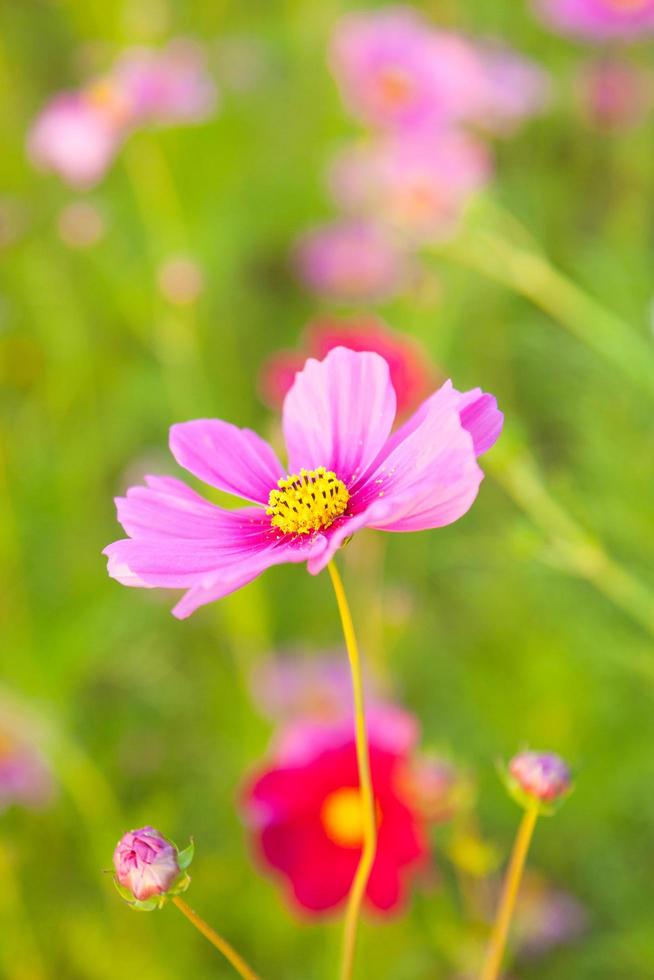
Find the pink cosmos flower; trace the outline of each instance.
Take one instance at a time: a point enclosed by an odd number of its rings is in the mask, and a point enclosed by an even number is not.
[[[341,301],[380,301],[396,293],[406,279],[408,270],[407,258],[388,234],[374,225],[358,221],[339,221],[315,229],[302,236],[296,246],[294,258],[297,272],[305,286],[319,294]]]
[[[461,394],[448,381],[391,435],[397,401],[386,360],[372,352],[356,353],[341,347],[331,350],[323,361],[309,359],[286,397],[283,412],[283,428],[288,454],[286,471],[270,446],[255,433],[220,420],[203,419],[172,426],[169,445],[177,462],[207,484],[255,504],[230,511],[208,502],[185,484],[170,477],[152,477],[117,500],[118,518],[129,536],[106,547],[109,574],[127,586],[186,589],[186,593],[173,612],[180,618],[248,583],[273,564],[306,562],[312,575],[322,571],[345,540],[364,526],[389,531],[413,531],[444,526],[460,518],[472,505],[483,475],[475,459],[497,440],[503,421],[494,397],[477,389]]]
[[[347,898],[360,855],[363,827],[355,744],[350,723],[319,728],[313,737],[309,726],[301,726],[296,736],[287,735],[285,747],[273,754],[271,761],[247,786],[244,796],[244,816],[250,828],[257,858],[283,881],[289,898],[295,906],[313,915],[337,907]],[[410,880],[427,861],[426,829],[424,820],[402,793],[403,771],[409,763],[418,730],[409,715],[409,724],[399,727],[387,726],[381,717],[369,724],[370,760],[378,823],[378,848],[366,892],[368,905],[386,914],[400,907]],[[297,747],[297,754],[289,750],[289,745]]]
[[[596,58],[583,65],[577,78],[577,96],[582,114],[589,124],[603,131],[620,132],[628,130],[643,122],[651,108],[654,97],[654,77],[650,70],[615,55]]]
[[[136,48],[126,52],[117,63],[111,73],[111,84],[116,88],[127,107],[131,124],[190,122],[202,121],[209,116],[215,107],[216,99],[216,87],[206,71],[203,54],[199,46],[190,41],[176,39],[163,49]]]
[[[380,11],[348,14],[340,21],[332,38],[330,64],[348,108],[362,122],[383,128],[443,126],[466,116],[477,99],[483,81],[481,68],[472,46],[456,35],[435,31],[410,7],[397,7]]]
[[[549,75],[542,67],[502,43],[483,42],[477,48],[483,64],[485,75],[484,93],[475,121],[487,132],[501,136],[511,136],[525,120],[542,112],[547,106],[550,99],[551,87]]]
[[[113,861],[118,883],[130,892],[137,901],[145,901],[153,896],[162,895],[169,891],[181,874],[178,858],[177,849],[154,828],[147,826],[141,829],[127,832],[118,843],[114,852]]]
[[[104,175],[111,163],[122,139],[122,130],[113,115],[92,99],[81,93],[68,92],[57,95],[46,105],[33,124],[28,135],[28,152],[33,164],[41,170],[54,172],[73,187],[86,189],[98,182]]]
[[[35,747],[20,736],[15,735],[8,726],[6,730],[0,721],[0,813],[12,805],[24,806],[30,808],[39,808],[46,805],[52,796],[52,778],[45,761]]]
[[[654,30],[654,0],[535,0],[535,8],[545,22],[556,30],[591,41],[602,41],[613,38],[624,39],[633,39],[650,35]]]
[[[492,166],[488,151],[484,145],[470,136],[454,131],[440,134],[429,133],[395,136],[350,149],[340,156],[332,167],[330,184],[337,204],[350,213],[373,217],[415,242],[443,240],[455,233],[464,207],[471,195],[489,182]]]
[[[398,415],[403,416],[415,409],[428,394],[437,373],[432,367],[428,353],[412,338],[394,331],[379,318],[371,315],[355,315],[350,317],[321,317],[311,322],[303,333],[301,346],[304,352],[281,351],[271,356],[264,364],[260,373],[259,386],[265,402],[273,408],[280,408],[285,396],[292,386],[296,374],[302,369],[307,355],[322,359],[334,348],[340,346],[356,351],[371,351],[380,354],[388,364],[392,383],[396,394]]]

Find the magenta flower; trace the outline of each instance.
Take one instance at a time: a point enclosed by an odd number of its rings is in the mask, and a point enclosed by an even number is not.
[[[172,888],[182,873],[178,859],[177,849],[154,828],[147,826],[138,830],[127,832],[118,843],[114,852],[113,860],[117,882],[139,902],[143,902],[156,896],[162,896]]]
[[[430,363],[429,355],[414,338],[394,331],[376,316],[359,314],[347,317],[325,316],[313,320],[303,332],[303,351],[279,351],[266,360],[260,374],[259,385],[264,401],[273,408],[279,409],[297,374],[302,369],[308,355],[322,360],[333,348],[340,346],[356,351],[370,351],[380,354],[388,362],[392,383],[396,394],[398,415],[403,416],[416,409],[434,386],[434,380],[438,373]]]
[[[483,475],[475,459],[496,441],[503,422],[494,397],[477,389],[461,394],[448,381],[391,435],[397,400],[386,361],[377,354],[336,348],[321,362],[309,359],[284,401],[283,428],[288,454],[286,470],[270,446],[255,433],[220,420],[202,419],[172,426],[169,446],[178,463],[207,484],[255,504],[231,511],[208,502],[178,479],[152,476],[117,500],[118,518],[129,536],[106,547],[109,574],[127,586],[186,589],[186,593],[173,612],[180,618],[248,583],[273,564],[306,562],[312,575],[322,571],[345,540],[364,526],[389,531],[414,531],[445,526],[465,514],[475,499]]]
[[[351,722],[343,725],[297,726],[295,735],[287,733],[286,742],[274,752],[268,764],[251,781],[244,794],[244,815],[250,829],[256,854],[263,866],[281,878],[292,905],[313,916],[339,906],[347,898],[360,856],[363,828],[363,819],[354,739]],[[418,732],[414,719],[395,708],[395,715],[405,715],[405,723],[398,726],[396,717],[388,725],[383,715],[369,721],[370,760],[378,823],[377,853],[366,891],[367,903],[379,912],[389,913],[401,907],[410,881],[428,859],[426,821],[403,791],[404,771],[409,766]]]
[[[164,49],[136,48],[126,52],[112,69],[111,83],[120,94],[127,108],[129,119],[132,124],[193,122],[205,120],[214,110],[217,98],[215,85],[206,72],[203,54],[199,46],[189,41],[175,40]]]
[[[408,264],[406,256],[388,233],[375,225],[359,221],[343,220],[314,229],[301,237],[295,248],[295,267],[300,278],[307,287],[317,293],[341,301],[378,301],[388,298],[399,290],[407,278]]]
[[[456,230],[464,207],[471,195],[489,182],[492,166],[488,151],[484,145],[470,136],[453,131],[446,133],[421,133],[391,137],[348,150],[337,159],[331,170],[331,188],[337,204],[346,211],[378,220],[414,242],[442,240],[452,235]]]
[[[525,751],[515,756],[510,762],[508,769],[509,778],[517,790],[529,798],[538,800],[544,803],[550,803],[568,794],[571,788],[571,777],[569,769],[565,762],[556,754]]]
[[[42,756],[30,742],[6,728],[3,721],[0,725],[0,813],[11,806],[16,805],[31,808],[39,808],[45,806],[51,798],[53,789],[51,774]]]
[[[648,36],[654,32],[654,0],[534,0],[535,8],[545,22],[558,31],[591,41],[599,42],[613,38],[634,40],[640,37]]]
[[[551,93],[550,78],[546,71],[539,65],[502,43],[486,42],[477,46],[484,67],[485,79],[484,92],[475,121],[487,132],[501,136],[510,136],[529,118],[542,112],[548,105]]]
[[[381,11],[348,14],[339,23],[332,39],[330,63],[345,102],[352,113],[364,123],[385,128],[443,126],[467,116],[477,99],[482,81],[481,67],[471,45],[457,36],[434,31],[410,7],[397,7]]]
[[[113,114],[85,94],[69,92],[55,96],[44,108],[34,122],[28,135],[28,152],[33,164],[41,170],[54,172],[71,185],[78,188],[87,188],[98,182],[104,175],[111,163],[122,139],[122,130]]]

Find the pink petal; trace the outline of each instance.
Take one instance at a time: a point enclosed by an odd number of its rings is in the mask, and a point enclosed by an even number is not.
[[[271,490],[283,474],[281,465],[270,445],[250,429],[242,429],[221,420],[202,419],[173,425],[170,431],[170,449],[177,462],[202,481],[219,489],[258,503],[266,504]]]
[[[184,618],[201,605],[226,595],[251,581],[267,568],[280,563],[305,561],[326,546],[325,539],[318,537],[307,541],[279,539],[271,530],[269,519],[260,508],[251,507],[228,511],[208,503],[178,481],[168,478],[149,478],[150,486],[134,488],[118,501],[120,519],[127,531],[135,536],[115,542],[106,548],[109,574],[125,585],[136,587],[184,588],[189,590],[173,611],[178,618]]]
[[[348,486],[368,468],[386,442],[395,417],[396,398],[386,361],[372,352],[356,353],[340,346],[331,350],[323,361],[309,359],[285,399],[283,413],[283,427],[288,451],[290,472],[296,472],[303,467],[311,469],[323,466],[335,472]]]
[[[383,452],[352,494],[352,506],[367,508],[375,500],[384,500],[389,508],[387,515],[369,525],[380,529],[398,531],[419,530],[443,526],[461,517],[469,508],[474,500],[483,475],[476,463],[472,434],[462,426],[458,410],[459,394],[447,383],[425,403],[389,441]]]
[[[459,404],[461,423],[470,433],[473,439],[475,454],[479,457],[494,445],[502,430],[504,415],[498,408],[495,397],[477,388],[461,394]]]

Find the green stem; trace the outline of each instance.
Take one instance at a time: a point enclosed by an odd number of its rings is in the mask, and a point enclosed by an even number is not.
[[[512,920],[527,855],[539,813],[538,803],[534,802],[525,811],[516,838],[505,880],[496,919],[490,939],[486,957],[479,980],[497,980],[500,973],[510,926]]]
[[[654,352],[649,344],[617,315],[610,311],[552,265],[532,242],[527,233],[516,220],[496,209],[494,221],[503,225],[498,232],[494,227],[481,227],[472,222],[456,240],[439,250],[438,256],[479,272],[530,300],[647,393],[654,396]]]
[[[257,975],[227,941],[210,926],[179,896],[174,896],[171,901],[194,926],[228,961],[243,980],[259,980]]]
[[[334,561],[327,565],[334,590],[341,620],[350,666],[354,701],[356,749],[363,816],[363,842],[361,855],[350,891],[346,911],[340,976],[341,980],[349,980],[352,976],[358,924],[363,900],[375,857],[377,844],[377,832],[375,808],[365,717],[363,684],[359,651],[350,611],[342,581]]]

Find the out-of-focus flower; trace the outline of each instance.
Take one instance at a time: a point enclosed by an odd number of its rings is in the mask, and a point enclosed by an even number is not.
[[[477,103],[483,83],[483,72],[473,47],[460,37],[443,32],[436,32],[410,7],[396,7],[384,11],[347,14],[338,25],[331,42],[330,63],[345,102],[352,113],[364,123],[385,128],[441,127],[467,117]]]
[[[415,758],[405,772],[403,779],[403,788],[406,795],[412,802],[415,809],[428,819],[441,822],[450,818],[469,794],[466,782],[459,771],[449,762],[435,753],[426,753]]]
[[[116,846],[113,857],[116,881],[123,898],[141,908],[152,908],[162,904],[168,895],[177,894],[187,888],[190,880],[185,871],[193,856],[193,845],[180,854],[177,848],[158,831],[149,826],[125,833]]]
[[[122,139],[122,132],[110,114],[83,93],[68,92],[55,96],[44,108],[34,122],[28,136],[28,151],[33,164],[40,169],[56,173],[67,182],[76,188],[88,188],[101,179],[108,168]]]
[[[378,301],[390,297],[401,287],[408,275],[407,257],[388,233],[375,225],[360,221],[343,220],[316,228],[299,238],[295,251],[295,267],[302,282],[312,291],[339,301]]]
[[[98,242],[104,236],[105,226],[103,216],[96,206],[87,201],[75,201],[65,206],[60,212],[57,221],[57,227],[59,236],[63,242],[71,248],[80,249],[90,248]]]
[[[244,816],[250,828],[257,856],[264,865],[280,876],[294,905],[310,913],[320,913],[339,906],[348,895],[360,856],[363,831],[363,812],[360,796],[355,744],[351,724],[334,726],[331,733],[326,725],[316,729],[317,738],[306,737],[311,731],[303,725],[297,737],[288,736],[286,742],[299,748],[295,756],[286,749],[274,755],[266,766],[251,782],[244,793]],[[424,819],[402,792],[402,773],[409,760],[416,731],[415,724],[400,726],[397,742],[388,734],[395,729],[380,718],[369,726],[370,758],[378,827],[378,842],[375,861],[366,890],[367,904],[385,913],[399,908],[411,879],[427,860],[426,829]],[[411,741],[407,741],[406,732],[415,732]]]
[[[302,352],[281,351],[268,358],[261,369],[259,386],[265,401],[273,408],[280,408],[286,394],[292,385],[296,374],[302,368],[307,355],[323,359],[332,348],[340,346],[356,351],[373,351],[384,357],[389,367],[391,379],[397,398],[397,412],[401,416],[415,409],[426,396],[437,375],[426,351],[412,338],[394,331],[379,318],[371,315],[355,315],[350,317],[327,316],[318,318],[309,324],[301,338]]]
[[[586,911],[581,903],[569,893],[553,887],[543,877],[532,872],[526,874],[520,890],[520,900],[516,909],[514,924],[515,940],[519,955],[526,958],[539,958],[558,946],[570,944],[581,937],[587,928],[588,920]]]
[[[195,260],[189,257],[177,256],[168,259],[160,266],[157,277],[159,288],[164,297],[172,304],[181,306],[193,304],[199,297],[204,287],[204,278],[201,268]]]
[[[331,173],[331,187],[337,204],[346,211],[378,220],[414,242],[436,241],[445,239],[455,233],[465,204],[471,195],[489,181],[492,167],[489,154],[483,143],[461,133],[451,132],[442,134],[424,133],[410,136],[396,136],[348,150],[335,161]]]
[[[186,594],[173,611],[178,618],[247,584],[272,565],[305,562],[313,575],[323,570],[346,539],[365,526],[388,531],[411,531],[444,526],[458,519],[473,505],[483,475],[475,459],[495,443],[504,421],[494,397],[477,389],[462,394],[447,381],[391,436],[397,401],[387,362],[377,354],[336,348],[321,361],[309,359],[285,399],[282,424],[288,453],[287,475],[272,448],[255,433],[219,420],[197,420],[172,426],[169,446],[178,463],[201,480],[225,492],[253,501],[255,506],[228,510],[210,503],[181,481],[167,477],[152,477],[117,500],[118,517],[129,536],[106,547],[109,574],[125,585],[150,588],[185,588]]]
[[[577,96],[582,114],[587,122],[600,130],[612,132],[629,130],[643,122],[651,108],[654,100],[654,76],[651,71],[616,55],[597,57],[583,65],[577,78]]]
[[[151,48],[135,48],[124,53],[111,72],[111,85],[116,89],[127,108],[130,124],[192,122],[203,121],[214,111],[217,97],[216,87],[206,71],[204,55],[201,48],[193,42],[179,39],[172,42],[165,48],[159,50]]]
[[[568,795],[572,787],[570,771],[566,763],[557,754],[531,751],[524,751],[513,757],[508,766],[508,777],[511,788],[515,790],[519,798],[525,798],[547,804],[559,800]]]
[[[252,677],[251,689],[255,701],[260,710],[273,721],[286,724],[307,717],[315,721],[332,721],[346,717],[351,717],[352,709],[351,681],[347,662],[342,655],[324,654],[307,658],[288,654],[269,659],[257,665]],[[366,694],[370,697],[369,685],[366,685]]]
[[[0,812],[13,805],[39,809],[47,804],[52,797],[53,787],[50,771],[43,757],[27,736],[17,729],[10,719],[1,718],[0,723]]]
[[[480,43],[477,47],[484,69],[484,86],[479,108],[474,121],[484,130],[494,135],[511,136],[525,120],[542,112],[548,105],[551,93],[550,77],[542,67],[508,46],[498,42],[489,41]]]
[[[535,8],[545,22],[556,30],[591,41],[601,42],[612,38],[637,40],[637,38],[649,36],[654,30],[654,0],[534,0]]]

